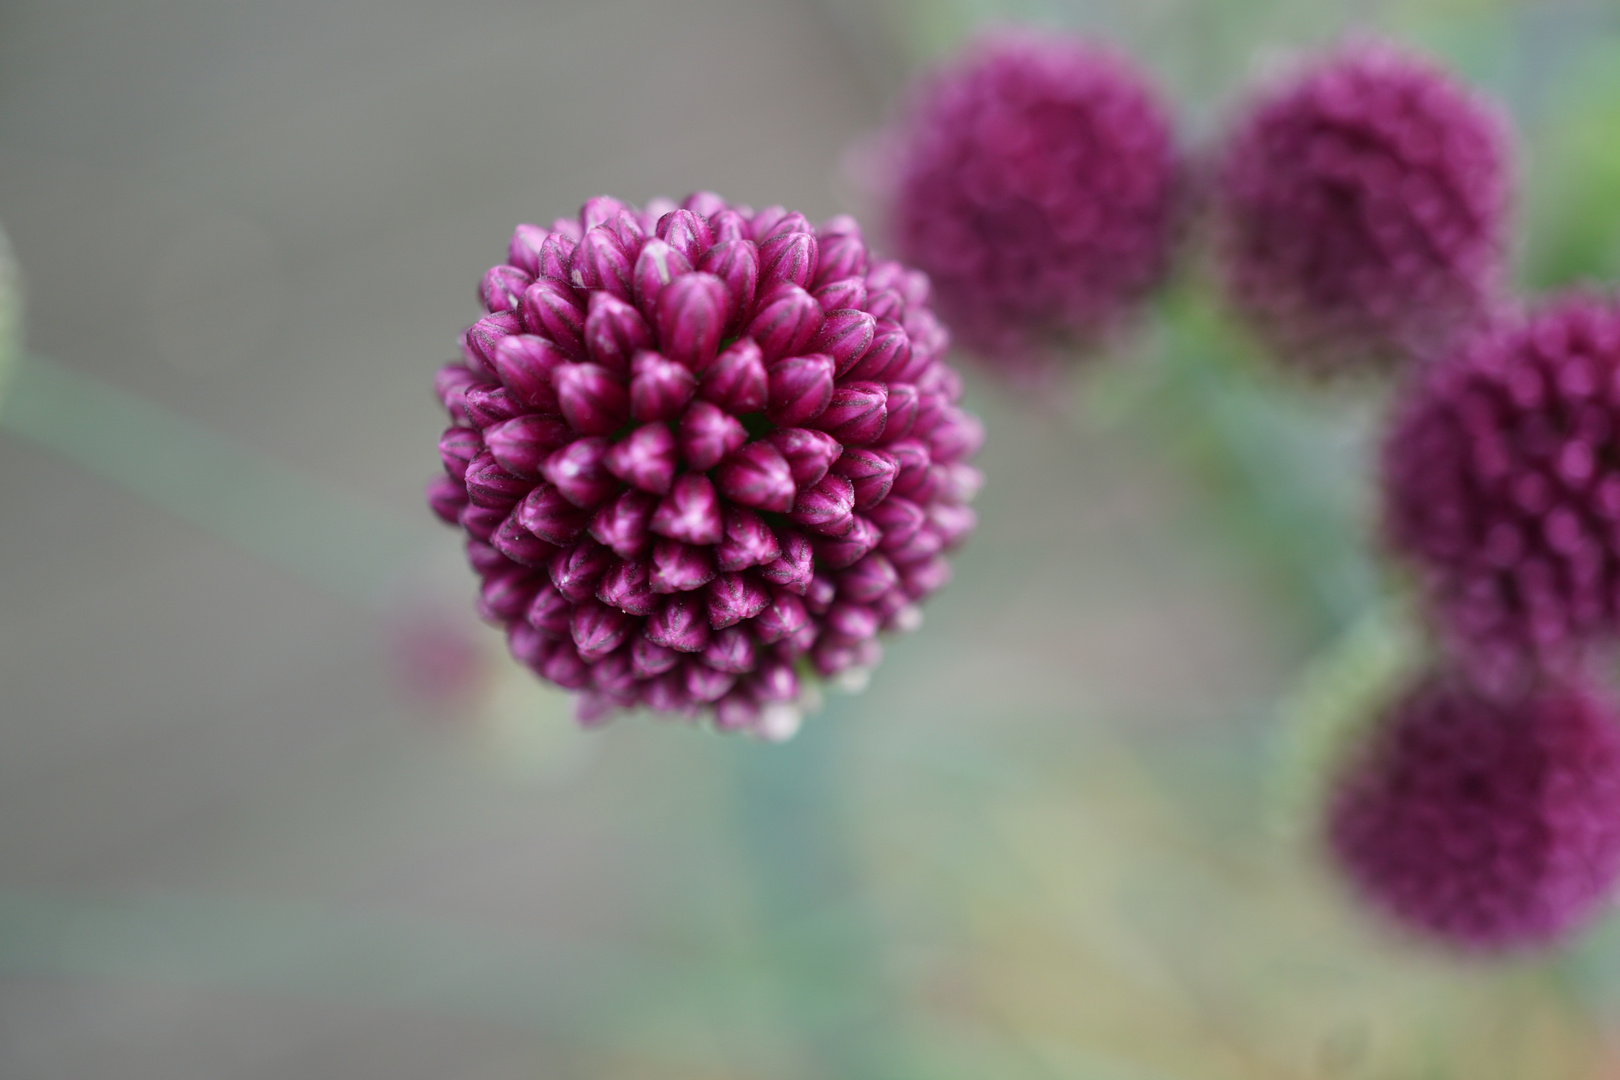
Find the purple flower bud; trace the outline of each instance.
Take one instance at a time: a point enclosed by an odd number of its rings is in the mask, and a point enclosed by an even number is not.
[[[552,584],[569,602],[578,603],[595,595],[598,582],[614,559],[609,550],[586,537],[571,547],[556,552],[547,567]]]
[[[818,638],[812,656],[813,664],[819,674],[827,678],[849,669],[870,669],[880,662],[882,654],[881,646],[873,639],[850,639],[834,633],[830,633]]]
[[[834,367],[832,359],[825,354],[813,353],[780,360],[769,369],[769,400],[766,415],[772,422],[784,427],[800,425],[819,416],[831,400],[834,390]]]
[[[881,438],[886,422],[887,387],[880,382],[847,382],[834,390],[825,409],[816,419],[816,425],[845,445],[867,445]]]
[[[754,218],[751,224],[752,238],[761,245],[775,237],[798,233],[814,235],[814,229],[802,213],[789,212],[780,206],[770,206],[759,212]]]
[[[572,356],[581,356],[583,352],[583,335],[585,312],[574,292],[567,284],[547,278],[540,278],[525,291],[521,307],[524,323],[531,332],[548,337]]]
[[[487,621],[500,622],[519,617],[528,607],[540,583],[532,571],[525,567],[487,577],[483,582],[480,591],[480,613]]]
[[[911,565],[934,558],[944,549],[942,536],[931,523],[926,523],[903,542],[885,536],[880,543],[880,548],[901,570],[903,577]]]
[[[520,663],[537,671],[554,647],[556,636],[536,629],[524,621],[512,621],[507,624],[507,640],[512,656]]]
[[[484,432],[483,439],[493,457],[507,472],[530,479],[538,479],[543,475],[542,464],[547,455],[574,436],[558,418],[530,414],[493,424]]]
[[[801,490],[816,484],[824,477],[833,461],[837,460],[843,449],[837,440],[825,432],[803,428],[782,428],[765,436],[765,440],[777,448],[789,465],[795,485]]]
[[[590,524],[590,534],[600,542],[610,547],[623,559],[636,559],[644,554],[650,542],[648,525],[657,501],[654,496],[638,490],[628,490],[596,512]]]
[[[748,434],[740,421],[714,404],[700,400],[687,408],[681,417],[677,430],[677,441],[681,456],[690,470],[701,471],[711,469],[725,457],[746,443]]]
[[[976,468],[962,463],[954,463],[947,467],[947,482],[942,497],[957,503],[967,503],[973,501],[983,484],[984,478],[982,472]]]
[[[525,617],[528,623],[538,630],[555,637],[569,636],[572,604],[548,582],[542,584],[534,591],[532,600],[527,607]]]
[[[896,495],[891,495],[866,512],[883,536],[884,547],[905,545],[927,521],[927,514],[921,507],[907,499]]]
[[[662,350],[670,359],[685,365],[694,372],[703,372],[714,361],[722,333],[733,313],[732,300],[724,281],[712,274],[694,271],[672,282],[660,292],[656,304],[656,325]]]
[[[887,419],[881,441],[892,442],[906,437],[913,429],[918,413],[919,395],[916,387],[908,383],[889,382],[886,406]]]
[[[864,274],[867,262],[867,250],[860,236],[856,233],[820,237],[818,245],[818,264],[814,281],[818,286],[831,281],[851,279]]]
[[[666,648],[688,653],[700,652],[708,644],[711,633],[704,605],[699,597],[687,592],[681,592],[666,598],[663,603],[646,621],[644,633],[648,641]]]
[[[760,707],[750,691],[745,688],[737,688],[715,703],[715,727],[720,732],[733,732],[750,730],[756,726],[761,714]]]
[[[855,364],[872,344],[876,329],[876,320],[864,311],[845,309],[828,312],[822,327],[811,346],[814,350],[831,356],[835,364],[835,375],[841,376]]]
[[[475,456],[470,462],[464,480],[470,501],[480,507],[505,509],[528,493],[534,482],[512,474],[501,468],[487,448]]]
[[[977,523],[977,516],[974,510],[968,506],[937,503],[928,512],[930,521],[946,549],[952,548],[972,533]]]
[[[557,546],[570,545],[583,530],[589,514],[571,503],[552,485],[542,482],[530,492],[518,506],[518,521],[538,537]]]
[[[441,367],[435,375],[433,390],[454,423],[465,425],[472,423],[465,410],[465,393],[471,386],[481,385],[480,379],[462,363],[453,363]]]
[[[570,263],[577,242],[576,238],[552,232],[543,243],[539,251],[537,277],[546,277],[563,284],[567,283]]]
[[[464,546],[470,565],[478,576],[486,577],[499,571],[512,569],[512,561],[489,544],[470,537]]]
[[[691,211],[707,219],[711,219],[717,212],[736,213],[721,196],[711,191],[701,190],[690,194],[680,203],[680,207]]]
[[[796,490],[788,463],[774,447],[764,442],[753,442],[728,455],[717,468],[715,477],[719,490],[724,497],[746,507],[775,512],[786,512],[793,507]]]
[[[628,561],[621,558],[614,561],[604,574],[596,592],[596,598],[631,615],[641,616],[650,615],[657,605],[657,598],[651,589],[648,563],[637,561]]]
[[[829,281],[814,290],[812,294],[825,313],[846,309],[865,309],[867,301],[867,289],[864,279],[859,277],[849,277]]]
[[[929,432],[927,437],[932,459],[940,464],[949,464],[974,456],[982,446],[984,439],[984,428],[978,419],[953,406],[947,410],[940,423]]]
[[[716,625],[709,644],[702,653],[703,662],[713,670],[733,675],[739,675],[751,672],[757,663],[753,638],[744,628],[729,624],[723,628]],[[762,588],[759,591],[761,608],[769,602]]]
[[[696,707],[686,687],[684,664],[676,669],[641,684],[641,702],[656,713],[675,716],[692,716]]]
[[[756,341],[767,361],[797,353],[806,348],[820,330],[825,317],[821,307],[812,296],[800,287],[791,284],[778,286],[765,295],[745,334]]]
[[[849,480],[854,488],[854,509],[865,511],[884,501],[888,496],[899,471],[899,459],[886,451],[861,447],[849,447],[833,465],[830,471]]]
[[[467,387],[463,399],[463,406],[469,420],[478,428],[485,428],[521,414],[527,410],[502,386],[481,383]]]
[[[856,640],[864,640],[875,636],[880,626],[880,620],[875,611],[863,605],[849,602],[835,602],[828,611],[826,621],[829,628],[840,636]]]
[[[835,577],[840,596],[855,603],[868,604],[876,602],[885,594],[899,586],[900,577],[893,564],[881,554],[871,553],[860,559]]]
[[[520,302],[522,294],[533,280],[533,276],[514,266],[500,264],[487,271],[480,285],[479,293],[486,310],[492,313],[506,312],[516,309]]]
[[[509,506],[483,507],[469,502],[460,515],[458,523],[471,537],[481,540],[488,540],[503,520],[511,511]]]
[[[736,683],[736,675],[720,671],[703,663],[688,662],[684,669],[686,690],[695,702],[709,703],[717,701],[731,691]]]
[[[697,380],[686,367],[655,352],[640,352],[635,358],[630,389],[630,405],[632,418],[642,422],[675,419],[697,390]]]
[[[854,498],[852,484],[846,479],[833,475],[826,475],[815,485],[799,490],[797,499],[788,517],[790,521],[823,535],[838,536],[846,534],[851,527]]]
[[[590,684],[590,667],[578,653],[571,641],[558,641],[540,666],[539,672],[543,677],[565,689],[581,690]]]
[[[732,626],[757,615],[769,605],[770,595],[762,584],[750,576],[739,573],[723,573],[713,580],[707,587],[708,610],[711,626],[718,629]]]
[[[490,544],[504,558],[518,564],[533,567],[543,566],[556,554],[556,547],[540,539],[523,527],[519,519],[518,510],[515,506],[490,535]]]
[[[575,505],[588,510],[619,490],[619,483],[605,467],[605,458],[609,448],[608,440],[600,437],[581,438],[551,453],[540,465],[542,476]]]
[[[693,268],[687,259],[663,240],[651,239],[644,244],[633,268],[633,285],[635,300],[641,311],[651,317],[657,309],[657,300],[664,287],[677,278],[692,272]]]
[[[654,343],[653,332],[636,307],[607,292],[592,292],[584,329],[585,344],[592,360],[623,378],[630,372],[632,359],[639,351],[651,348]]]
[[[632,673],[639,679],[649,679],[674,669],[680,662],[680,654],[671,648],[656,644],[647,637],[643,636],[633,639],[631,647],[631,655]]]
[[[852,518],[851,528],[844,534],[836,538],[818,538],[814,544],[817,558],[828,567],[840,569],[850,566],[875,550],[882,539],[882,533],[866,518],[857,515]]]
[[[621,649],[601,659],[593,665],[592,684],[621,707],[628,707],[636,702],[639,691],[634,673],[630,649]],[[632,635],[639,637],[639,627],[632,627]]]
[[[437,477],[427,485],[426,493],[429,504],[434,513],[448,524],[454,525],[459,524],[459,517],[469,501],[464,485],[448,477]]]
[[[782,283],[789,283],[806,289],[814,279],[818,257],[818,242],[811,233],[795,232],[775,236],[759,243],[760,282],[767,290]]]
[[[867,281],[869,293],[867,308],[878,320],[900,324],[905,317],[906,305],[904,299],[898,291],[892,288],[881,288],[874,284],[870,276]]]
[[[609,450],[606,460],[607,469],[620,479],[644,491],[659,495],[669,493],[676,467],[676,441],[666,424],[649,423],[635,429],[629,436]]]
[[[705,474],[688,473],[676,478],[670,493],[661,501],[651,520],[650,527],[654,533],[691,545],[708,545],[718,543],[724,534],[719,503],[713,484]]]
[[[735,314],[728,326],[728,330],[750,309],[757,292],[760,274],[760,251],[750,240],[738,239],[716,245],[703,254],[697,265],[700,271],[711,273],[724,282],[732,299]]]
[[[571,635],[581,658],[589,664],[602,659],[625,643],[636,626],[635,622],[621,610],[587,598],[574,606],[571,618]]]
[[[742,338],[722,352],[704,374],[699,387],[699,397],[735,415],[763,410],[768,400],[768,377],[759,347],[751,338]]]
[[[547,564],[558,550],[554,545],[540,539],[523,527],[519,519],[519,511],[515,506],[490,535],[490,545],[506,559],[524,566],[538,567]]]
[[[590,198],[583,204],[578,215],[579,227],[587,232],[593,228],[614,220],[617,216],[630,210],[627,205],[613,196],[599,195]]]
[[[553,373],[553,381],[561,412],[574,430],[584,435],[605,435],[613,432],[627,420],[629,415],[629,399],[626,387],[605,368],[592,363],[578,363],[558,366]]]
[[[777,589],[771,594],[769,602],[749,625],[760,642],[771,644],[788,638],[810,624],[810,615],[799,597],[783,589]]]
[[[781,549],[776,535],[762,519],[752,511],[738,507],[727,507],[724,516],[725,535],[716,551],[717,567],[721,572],[732,572],[773,562],[781,556]]]
[[[905,330],[898,324],[887,320],[875,321],[876,330],[872,342],[858,360],[854,362],[844,374],[853,379],[881,380],[892,384],[895,380],[895,372],[909,365],[912,355],[910,339]]]
[[[439,442],[439,453],[447,475],[457,481],[463,481],[470,462],[484,447],[484,439],[476,429],[459,426],[453,426],[446,429]],[[464,492],[464,483],[456,485]]]
[[[492,378],[496,374],[493,364],[494,352],[500,340],[510,335],[523,332],[522,318],[516,312],[502,311],[487,316],[475,323],[464,332],[462,339],[462,351],[470,370],[485,378]]]
[[[570,262],[569,281],[577,290],[601,290],[627,301],[631,295],[632,260],[624,245],[611,229],[605,226],[598,226],[588,230],[574,251]]]
[[[661,539],[654,543],[649,581],[653,592],[658,593],[686,592],[701,588],[716,576],[712,550],[707,547],[690,546],[671,539]]]
[[[748,240],[752,243],[752,234],[747,219],[735,209],[727,207],[708,215],[708,219],[716,246],[738,240]]]
[[[533,277],[540,274],[539,256],[543,243],[552,234],[536,225],[524,223],[517,226],[510,241],[508,253],[508,262]]]
[[[513,398],[525,405],[543,412],[553,413],[558,410],[556,394],[552,384],[552,371],[569,360],[568,356],[547,338],[528,334],[515,334],[504,338],[496,346],[493,363],[496,373]]]
[[[588,225],[582,226],[579,217],[559,217],[551,223],[550,230],[553,234],[563,237],[574,243],[578,242],[586,228],[600,223],[600,221],[593,221]]]
[[[812,580],[814,553],[810,540],[801,533],[791,530],[782,530],[777,533],[782,550],[781,556],[776,560],[761,567],[759,572],[768,581],[802,595]]]
[[[791,664],[777,660],[762,660],[749,682],[751,690],[756,698],[763,702],[789,702],[798,700],[800,689],[797,674]]]
[[[814,615],[826,615],[836,597],[836,585],[828,575],[817,572],[813,575],[804,596],[805,607]]]
[[[713,245],[713,236],[707,221],[701,216],[688,209],[679,209],[661,217],[657,224],[656,235],[677,251],[691,264],[696,265],[701,255]]]

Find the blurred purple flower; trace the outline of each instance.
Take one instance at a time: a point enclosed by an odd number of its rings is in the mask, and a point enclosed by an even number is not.
[[[1496,950],[1550,945],[1563,937],[1607,900],[1620,873],[1620,738],[1613,709],[1586,690],[1544,686],[1514,698],[1488,697],[1446,677],[1431,676],[1394,705],[1360,758],[1345,773],[1329,808],[1328,843],[1342,868],[1370,900],[1408,926],[1466,950]]]
[[[1412,379],[1403,392],[1384,452],[1382,483],[1386,532],[1393,547],[1414,561],[1442,619],[1442,628],[1483,676],[1578,658],[1584,644],[1620,631],[1620,308],[1609,300],[1578,294],[1562,298],[1529,317],[1503,317]]]
[[[1235,125],[1217,165],[1213,197],[1221,267],[1229,295],[1285,361],[1326,373],[1358,362],[1386,364],[1441,349],[1452,334],[1486,311],[1502,282],[1511,191],[1507,124],[1494,107],[1437,68],[1384,43],[1362,41],[1329,53],[1292,79],[1261,92]]]
[[[1062,346],[1089,343],[1111,327],[1162,278],[1167,268],[1177,210],[1178,160],[1166,111],[1146,78],[1124,56],[1080,41],[1002,30],[977,39],[956,59],[919,81],[889,144],[892,228],[902,256],[932,276],[941,313],[957,337],[1007,375],[1026,379],[1049,370]],[[910,299],[909,282],[883,283]]]
[[[978,421],[957,407],[961,382],[942,360],[949,339],[932,316],[925,276],[869,254],[854,221],[840,216],[818,228],[778,207],[755,212],[700,192],[679,208],[664,202],[639,211],[607,197],[591,199],[577,218],[517,228],[507,264],[486,273],[481,293],[490,312],[464,335],[464,361],[444,367],[435,383],[453,424],[439,443],[447,475],[428,486],[434,512],[467,531],[469,560],[482,579],[480,612],[506,628],[513,655],[549,682],[580,692],[579,717],[588,724],[635,705],[692,716],[711,710],[717,727],[782,738],[795,728],[802,679],[831,677],[878,663],[878,633],[915,627],[918,603],[949,578],[945,552],[971,532],[978,474],[968,463],[984,437]]]

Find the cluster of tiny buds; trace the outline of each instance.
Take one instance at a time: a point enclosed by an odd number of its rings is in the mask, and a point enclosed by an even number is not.
[[[757,212],[700,192],[679,205],[658,201],[639,211],[607,196],[588,200],[577,217],[516,228],[506,262],[487,271],[480,290],[488,314],[463,335],[463,360],[441,369],[436,388],[453,422],[439,443],[447,477],[429,486],[429,501],[440,516],[467,531],[469,560],[482,579],[481,613],[506,627],[513,655],[551,683],[580,692],[579,717],[589,724],[636,705],[664,714],[713,715],[717,727],[780,738],[795,730],[806,678],[854,680],[881,658],[878,633],[915,628],[919,602],[950,576],[944,553],[972,531],[979,473],[967,463],[983,440],[982,426],[959,407],[961,380],[942,360],[949,337],[930,311],[927,277],[869,254],[853,219],[838,216],[819,227],[777,206]]]

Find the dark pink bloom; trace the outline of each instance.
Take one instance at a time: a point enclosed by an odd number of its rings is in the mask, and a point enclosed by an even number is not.
[[[1577,655],[1587,643],[1620,631],[1620,305],[1577,293],[1524,318],[1505,316],[1439,361],[1416,373],[1400,399],[1382,460],[1385,527],[1391,545],[1414,562],[1442,619],[1443,627],[1481,674],[1497,674]]]
[[[893,139],[892,226],[901,256],[931,275],[940,312],[963,342],[1012,374],[1049,364],[1056,346],[1087,343],[1112,326],[1161,279],[1167,268],[1177,207],[1178,161],[1167,113],[1144,75],[1122,56],[1077,40],[1003,31],[986,36],[918,84]],[[866,269],[867,307],[879,320],[906,325],[914,347],[927,336],[906,323],[908,312],[928,304],[927,282],[881,260]]]
[[[983,433],[957,406],[962,384],[942,359],[949,340],[928,309],[928,284],[921,274],[870,256],[852,219],[836,218],[820,228],[780,208],[752,212],[700,193],[683,205],[636,210],[606,197],[588,201],[577,219],[517,228],[505,263],[485,275],[479,292],[491,313],[463,335],[464,360],[442,369],[435,385],[454,423],[438,444],[446,475],[428,488],[434,513],[467,529],[483,616],[506,627],[513,655],[543,678],[580,694],[580,718],[590,724],[628,706],[714,718],[718,727],[782,738],[795,726],[802,679],[876,665],[879,634],[916,626],[917,604],[949,577],[941,552],[965,538],[974,518],[964,503],[978,488],[978,474],[967,464]]]
[[[1216,173],[1215,198],[1222,267],[1229,294],[1288,362],[1332,370],[1356,361],[1389,362],[1442,348],[1449,337],[1485,310],[1502,282],[1511,184],[1506,128],[1495,109],[1435,66],[1382,43],[1359,43],[1341,49],[1257,97],[1229,137]]]
[[[1463,949],[1494,950],[1550,945],[1597,912],[1620,876],[1620,740],[1614,709],[1586,690],[1547,686],[1510,698],[1484,696],[1458,681],[1432,675],[1394,705],[1360,758],[1345,772],[1329,808],[1328,841],[1341,867],[1370,900],[1408,926]]]

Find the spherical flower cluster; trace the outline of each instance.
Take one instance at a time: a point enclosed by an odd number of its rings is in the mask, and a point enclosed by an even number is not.
[[[957,406],[962,385],[943,359],[949,336],[930,311],[927,277],[870,255],[853,220],[837,217],[818,228],[777,206],[756,213],[702,193],[639,211],[606,196],[588,200],[577,219],[517,227],[506,262],[485,274],[481,291],[488,314],[463,335],[464,361],[442,368],[436,385],[453,422],[439,444],[447,475],[429,487],[429,501],[441,517],[466,529],[469,560],[482,579],[481,613],[506,627],[511,652],[546,680],[581,693],[579,714],[586,723],[635,705],[694,716],[712,708],[717,726],[781,737],[796,727],[801,675],[829,677],[877,663],[879,632],[915,626],[918,602],[947,581],[945,552],[972,531],[979,473],[966,463],[982,443],[982,427]]]
[[[1122,56],[1080,42],[1004,32],[977,41],[958,60],[921,81],[896,137],[892,225],[902,256],[931,274],[942,313],[959,339],[1015,374],[1048,364],[1051,346],[1094,338],[1161,279],[1168,265],[1178,182],[1177,158],[1167,114],[1144,77]]]
[[[1442,628],[1486,669],[1506,667],[1517,658],[1544,663],[1574,656],[1584,643],[1620,631],[1620,306],[1594,297],[1576,295],[1563,299],[1524,319],[1504,318],[1410,381],[1398,406],[1383,457],[1383,491],[1387,534],[1393,547],[1414,561],[1441,617]]]
[[[1513,700],[1484,696],[1458,682],[1431,675],[1394,706],[1363,756],[1346,772],[1329,810],[1328,841],[1339,863],[1367,896],[1403,923],[1461,948],[1492,950],[1549,944],[1591,913],[1610,893],[1620,871],[1620,738],[1612,709],[1584,691],[1545,686]]]
[[[1493,110],[1444,73],[1385,44],[1361,43],[1341,49],[1294,80],[1260,96],[1229,138],[1216,171],[1214,198],[1222,269],[1231,298],[1287,361],[1327,372],[1358,362],[1389,362],[1434,351],[1486,309],[1502,280],[1510,183],[1505,128]]]

